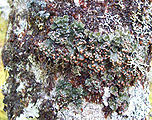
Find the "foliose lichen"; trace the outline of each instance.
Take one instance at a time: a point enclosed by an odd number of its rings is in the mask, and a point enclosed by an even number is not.
[[[6,83],[4,91],[5,98],[4,103],[6,104],[5,109],[7,111],[9,119],[19,119],[24,118],[29,119],[31,118],[43,120],[70,119],[81,119],[84,115],[84,119],[92,119],[92,112],[91,108],[102,111],[102,115],[95,118],[104,119],[104,118],[121,120],[124,119],[145,119],[149,110],[148,94],[147,90],[148,83],[147,72],[150,68],[151,52],[151,4],[150,0],[140,1],[135,0],[131,1],[112,1],[80,0],[79,3],[74,3],[77,1],[68,1],[64,2],[59,0],[54,1],[34,0],[28,1],[25,5],[24,9],[18,10],[17,3],[20,2],[16,0],[12,7],[12,11],[10,15],[10,28],[8,32],[8,40],[3,50],[3,62],[10,75]],[[135,104],[135,98],[139,99],[140,103]],[[86,110],[90,110],[90,116],[87,116]],[[140,114],[139,113],[143,110],[145,111]],[[133,104],[134,108],[130,108]],[[136,91],[142,91],[139,93]],[[136,113],[133,113],[138,109]]]

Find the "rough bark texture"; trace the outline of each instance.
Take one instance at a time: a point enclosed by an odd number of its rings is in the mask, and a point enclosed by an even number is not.
[[[54,120],[58,119],[63,120],[88,120],[92,119],[97,120],[102,120],[106,119],[113,120],[129,120],[136,119],[141,120],[146,119],[150,109],[149,98],[149,82],[148,73],[150,69],[151,51],[152,28],[151,24],[152,20],[152,6],[149,0],[141,1],[133,0],[115,1],[111,0],[107,1],[86,0],[68,0],[63,1],[61,0],[52,1],[54,0],[14,0],[9,2],[12,9],[10,13],[9,22],[9,26],[7,36],[8,39],[3,49],[3,60],[5,68],[9,73],[9,77],[4,87],[3,93],[5,96],[4,103],[6,104],[5,109],[8,114],[8,118],[13,120],[30,119],[30,118],[42,120]]]

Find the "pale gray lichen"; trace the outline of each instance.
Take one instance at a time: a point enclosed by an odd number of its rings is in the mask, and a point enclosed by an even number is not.
[[[18,118],[17,116],[16,120],[21,120],[21,119],[25,120],[29,120],[29,118],[38,118],[39,116],[39,108],[42,102],[42,101],[39,100],[36,104],[32,103],[28,103],[30,104],[25,108],[23,110],[23,114],[21,114]]]

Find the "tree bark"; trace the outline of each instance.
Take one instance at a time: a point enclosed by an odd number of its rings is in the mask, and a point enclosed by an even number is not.
[[[3,49],[2,56],[5,69],[9,72],[9,76],[3,89],[5,107],[9,120],[17,120],[33,118],[41,120],[78,120],[91,120],[89,119],[100,120],[108,119],[111,120],[126,120],[135,119],[142,120],[147,118],[150,110],[149,95],[149,79],[148,75],[150,71],[151,51],[151,31],[152,27],[151,10],[152,3],[148,0],[142,1],[104,1],[90,0],[86,1],[80,0],[69,1],[38,0],[10,0],[11,11],[9,18],[9,25],[7,35],[8,39]]]

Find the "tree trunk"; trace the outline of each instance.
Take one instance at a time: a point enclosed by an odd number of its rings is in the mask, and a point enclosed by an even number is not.
[[[102,120],[106,119],[111,120],[143,120],[147,118],[150,110],[149,95],[149,79],[148,75],[150,70],[151,53],[152,25],[151,10],[152,6],[151,1],[145,0],[140,2],[136,0],[130,1],[115,1],[111,0],[107,1],[101,0],[55,0],[10,0],[11,11],[9,18],[9,25],[7,35],[7,41],[3,49],[2,56],[5,69],[9,72],[9,76],[3,89],[5,107],[9,120],[19,120],[32,118],[42,120],[91,120]]]

